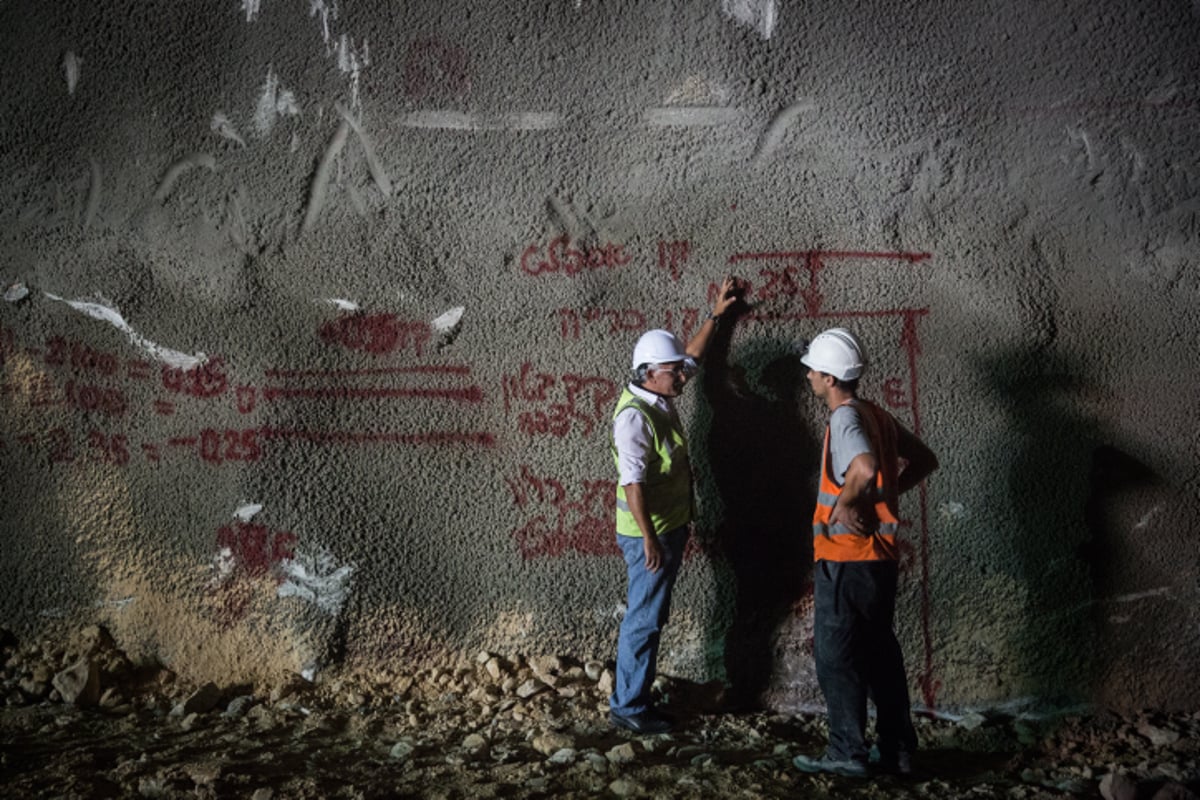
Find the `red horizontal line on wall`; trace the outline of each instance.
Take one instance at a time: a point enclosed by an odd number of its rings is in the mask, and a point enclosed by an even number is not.
[[[319,399],[348,399],[355,400],[401,398],[424,398],[443,399],[475,403],[483,401],[483,391],[477,386],[458,388],[379,388],[341,386],[319,387],[273,387],[269,386],[262,389],[263,399],[269,401],[294,398]]]
[[[472,444],[490,447],[495,444],[495,436],[488,432],[470,432],[436,431],[420,433],[370,432],[344,431],[318,431],[299,429],[289,429],[261,427],[258,434],[267,439],[296,439],[318,443],[361,444],[381,443],[386,444],[434,445],[447,444]]]
[[[854,259],[889,259],[906,261],[910,263],[915,263],[932,258],[932,254],[927,252],[913,252],[899,251],[891,252],[813,250],[809,251],[784,251],[745,253],[737,253],[729,257],[730,264],[745,260],[800,259],[815,257],[819,259],[849,258]]]
[[[265,375],[270,378],[277,379],[327,377],[348,377],[378,375],[405,374],[456,374],[465,375],[470,373],[470,367],[465,365],[420,365],[416,366],[353,369],[309,370],[297,370],[273,368],[266,370]]]
[[[929,308],[902,308],[883,310],[866,310],[821,312],[812,314],[802,312],[792,313],[773,312],[763,313],[751,313],[745,318],[755,321],[790,321],[816,319],[859,318],[873,318],[903,316],[923,316],[929,313]]]
[[[192,447],[196,445],[198,441],[198,437],[175,437],[167,440],[167,444],[171,446],[183,446]]]

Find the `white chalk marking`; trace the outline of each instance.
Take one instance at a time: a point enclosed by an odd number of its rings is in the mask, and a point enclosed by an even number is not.
[[[1136,531],[1145,529],[1149,523],[1150,519],[1163,508],[1162,503],[1154,507],[1149,511],[1135,524],[1134,529]]]
[[[726,16],[752,29],[766,40],[770,40],[778,21],[778,9],[777,0],[721,0],[721,9]]]
[[[310,11],[309,16],[314,17],[320,14],[324,41],[327,46],[330,38],[330,33],[329,20],[332,15],[335,19],[337,15],[336,1],[331,9],[324,0],[310,0]]]
[[[796,102],[779,111],[765,129],[757,145],[754,160],[760,161],[771,155],[778,146],[787,130],[802,112],[811,111],[815,108],[814,104],[807,102]]]
[[[213,115],[210,124],[210,130],[225,138],[235,142],[242,147],[246,146],[245,142],[235,129],[225,113],[219,110]]]
[[[76,56],[73,51],[67,51],[63,57],[62,65],[64,72],[69,95],[73,95],[79,79],[81,59]]]
[[[957,518],[962,516],[965,512],[965,506],[961,503],[954,501],[950,501],[939,506],[939,512],[943,517],[950,518]]]
[[[256,105],[253,122],[254,130],[259,139],[269,135],[278,117],[283,115],[297,116],[300,112],[293,93],[281,86],[278,76],[274,72],[270,66]]]
[[[241,0],[242,9],[246,12],[246,22],[253,22],[259,14],[261,4],[261,0]]]
[[[465,311],[465,307],[461,307],[452,308],[431,321],[431,326],[439,333],[445,334],[454,329],[460,321]]]
[[[337,566],[331,554],[324,551],[313,558],[297,551],[295,558],[280,562],[280,568],[289,577],[278,587],[277,594],[280,598],[294,596],[314,604],[321,610],[333,616],[339,613],[349,593],[349,579],[355,568],[351,565]]]
[[[546,130],[558,127],[561,123],[560,115],[554,112],[515,112],[496,115],[488,115],[465,112],[437,110],[421,110],[400,115],[399,124],[405,127],[416,128],[476,131],[531,130]]]
[[[225,582],[232,574],[236,566],[236,560],[233,555],[231,548],[225,546],[214,556],[212,566],[216,574],[210,582],[210,584],[215,586]]]
[[[134,596],[124,598],[99,600],[95,605],[97,608],[110,607],[115,608],[119,610],[123,610],[136,601]]]
[[[360,310],[360,305],[351,300],[340,298],[324,298],[315,302],[331,305],[343,311],[356,311]]]
[[[736,122],[742,117],[742,111],[736,108],[712,106],[664,106],[645,109],[643,116],[645,121],[652,126],[669,127],[712,127]]]
[[[1157,597],[1166,595],[1170,593],[1171,586],[1164,586],[1158,588],[1109,598],[1104,602],[1115,603],[1126,603],[1153,597]]]
[[[233,516],[243,522],[248,522],[258,513],[263,509],[263,505],[255,503],[248,503],[241,506],[234,511]]]
[[[15,303],[25,298],[29,293],[28,289],[22,282],[17,282],[10,285],[5,291],[3,297],[5,301]]]
[[[44,293],[47,298],[63,303],[88,316],[111,324],[128,335],[131,341],[154,358],[173,367],[188,370],[205,363],[207,356],[202,352],[194,356],[161,346],[142,337],[125,321],[119,312],[109,306],[93,302],[68,300],[49,293]]]

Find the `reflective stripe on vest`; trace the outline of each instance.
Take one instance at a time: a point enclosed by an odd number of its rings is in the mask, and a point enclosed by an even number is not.
[[[829,427],[826,428],[821,465],[821,481],[813,520],[814,560],[843,561],[899,560],[896,538],[898,523],[898,497],[897,486],[898,464],[895,423],[889,414],[868,401],[854,399],[854,403],[872,446],[877,465],[873,508],[879,524],[874,532],[866,535],[855,534],[846,526],[829,522],[834,507],[842,491],[833,474]]]
[[[656,534],[659,535],[687,524],[692,518],[692,492],[690,467],[686,440],[677,418],[673,418],[635,395],[626,387],[619,399],[612,419],[631,406],[645,417],[653,438],[652,449],[648,453],[642,493],[648,516]],[[624,488],[618,484],[616,491],[616,533],[627,536],[641,537],[642,533],[628,505]],[[615,463],[619,466],[616,448],[610,434],[610,445]]]

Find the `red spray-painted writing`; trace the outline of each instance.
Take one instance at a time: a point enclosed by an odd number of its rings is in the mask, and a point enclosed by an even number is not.
[[[531,435],[548,434],[558,438],[566,436],[572,428],[577,426],[585,436],[590,435],[599,423],[607,418],[619,391],[618,385],[612,380],[598,376],[586,376],[567,373],[559,375],[537,372],[529,362],[524,362],[517,374],[503,376],[505,412],[512,411],[516,403],[529,404],[541,404],[541,408],[518,411],[518,430]]]
[[[597,555],[616,553],[614,509],[615,480],[584,480],[573,500],[561,482],[553,477],[537,477],[528,465],[521,465],[519,475],[505,479],[516,507],[537,513],[511,533],[524,559],[560,556],[568,552]]]
[[[279,562],[293,558],[297,537],[289,532],[273,530],[264,525],[238,521],[218,529],[216,545],[221,550],[228,550],[235,567],[239,567],[252,577],[264,576]]]
[[[609,243],[600,246],[579,248],[571,246],[571,239],[565,235],[551,240],[544,250],[540,244],[532,244],[524,250],[520,260],[521,270],[526,274],[535,275],[563,273],[572,276],[588,271],[603,269],[614,269],[629,263],[633,258],[624,252],[624,245]]]

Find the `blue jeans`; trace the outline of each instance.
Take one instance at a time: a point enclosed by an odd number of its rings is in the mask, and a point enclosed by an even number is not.
[[[893,631],[893,623],[898,575],[897,563],[888,561],[834,562],[819,560],[814,569],[814,652],[818,681],[826,699],[830,740],[826,755],[833,759],[867,761],[868,747],[865,736],[868,695],[872,696],[877,710],[876,727],[879,750],[884,759],[894,760],[901,751],[913,755],[918,744],[911,720],[908,688],[901,649]]]
[[[661,631],[669,616],[671,594],[681,563],[688,536],[687,525],[658,536],[664,550],[661,568],[654,574],[646,569],[642,537],[616,536],[626,564],[628,577],[627,611],[620,626],[617,653],[614,691],[610,699],[610,709],[624,716],[649,710],[651,703],[650,691],[656,674],[656,664]]]

